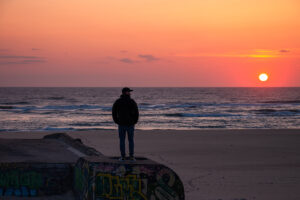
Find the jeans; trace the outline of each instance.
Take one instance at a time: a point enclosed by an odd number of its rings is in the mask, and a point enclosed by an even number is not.
[[[134,155],[134,125],[130,126],[126,126],[120,125],[118,127],[120,143],[120,148],[121,156],[124,157],[125,157],[126,153],[125,152],[125,147],[126,131],[128,135],[129,149],[129,155],[132,156]]]

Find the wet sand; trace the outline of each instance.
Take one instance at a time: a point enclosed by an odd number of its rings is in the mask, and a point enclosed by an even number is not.
[[[256,130],[252,129],[250,130],[195,130],[191,131],[181,130],[136,130],[135,135],[135,148],[136,156],[143,156],[166,165],[177,172],[184,184],[186,199],[191,200],[286,200],[300,200],[300,130],[292,129],[280,130],[264,129]],[[75,138],[80,138],[84,144],[95,148],[106,156],[119,156],[119,151],[117,130],[99,130],[97,131],[87,131],[65,132]],[[43,136],[55,132],[0,132],[0,138],[42,138]],[[126,147],[128,151],[128,145]]]

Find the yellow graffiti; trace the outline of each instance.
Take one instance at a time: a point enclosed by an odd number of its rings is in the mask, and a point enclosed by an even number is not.
[[[108,199],[121,200],[127,198],[125,199],[132,200],[137,199],[146,200],[147,198],[143,192],[142,191],[142,179],[136,177],[138,176],[133,174],[122,177],[115,175],[108,174],[104,173],[98,173],[96,179],[96,184],[95,189],[96,197],[99,197]]]

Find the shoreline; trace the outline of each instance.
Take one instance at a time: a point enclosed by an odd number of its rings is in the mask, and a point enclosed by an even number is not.
[[[148,131],[165,131],[169,132],[171,131],[180,132],[184,131],[185,132],[190,132],[219,131],[221,132],[226,131],[242,131],[240,132],[249,131],[277,131],[282,131],[291,130],[295,131],[295,130],[300,132],[300,128],[231,128],[216,128],[186,129],[167,129],[169,128],[163,129],[156,129],[146,128],[142,129],[138,128],[135,128],[135,131],[147,132]],[[70,133],[79,132],[90,132],[101,131],[99,132],[106,131],[118,131],[118,130],[117,126],[116,128],[112,128],[86,129],[63,129],[43,130],[0,130],[0,134],[3,133],[22,133],[37,132],[41,133],[45,132],[49,133],[60,132],[66,132]]]

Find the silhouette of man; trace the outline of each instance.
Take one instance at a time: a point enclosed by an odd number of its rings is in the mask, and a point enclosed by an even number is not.
[[[135,161],[134,154],[134,125],[138,122],[139,114],[138,108],[136,103],[130,96],[130,92],[134,91],[127,87],[126,87],[122,89],[122,94],[119,99],[116,100],[113,105],[112,112],[112,116],[115,123],[118,124],[118,128],[120,143],[120,148],[121,156],[120,161],[124,161],[126,156],[125,149],[125,145],[126,133],[127,131],[129,146],[129,150],[130,160]]]

